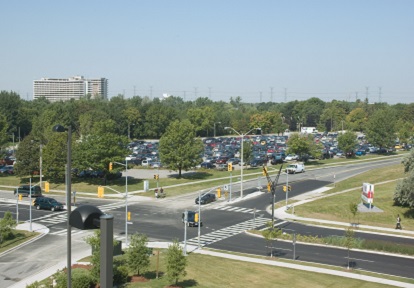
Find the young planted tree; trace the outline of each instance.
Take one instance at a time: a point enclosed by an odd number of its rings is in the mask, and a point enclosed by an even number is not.
[[[355,223],[356,225],[355,218],[358,212],[358,203],[354,202],[351,202],[349,205],[350,211],[353,216],[354,225]]]
[[[167,251],[167,276],[169,280],[170,281],[174,281],[176,286],[178,282],[178,281],[180,277],[185,277],[186,273],[185,269],[187,264],[187,260],[185,256],[183,255],[183,251],[179,244],[177,240],[174,240],[173,244],[169,246],[168,250]]]
[[[149,260],[151,249],[147,248],[148,238],[146,235],[137,233],[132,235],[129,247],[126,252],[126,256],[128,268],[138,275],[140,275],[147,270],[150,264],[150,258]]]
[[[271,221],[270,220],[267,224],[268,229],[267,229],[261,232],[266,241],[268,248],[270,245],[270,257],[273,257],[273,241],[279,237],[281,235],[282,231],[278,228],[276,228],[273,226]]]
[[[347,256],[348,262],[347,269],[351,268],[350,267],[350,250],[354,247],[355,241],[355,235],[354,231],[350,226],[345,232],[345,247],[346,247],[348,251],[348,255]]]
[[[348,158],[348,155],[352,155],[352,153],[348,153],[353,151],[357,145],[357,138],[354,132],[348,131],[338,136],[338,148],[342,150],[347,156]]]

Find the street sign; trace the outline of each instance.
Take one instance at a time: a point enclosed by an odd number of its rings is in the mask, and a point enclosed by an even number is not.
[[[132,225],[134,223],[132,222],[128,222],[126,223]]]
[[[224,190],[228,191],[229,189],[228,185],[224,185]]]

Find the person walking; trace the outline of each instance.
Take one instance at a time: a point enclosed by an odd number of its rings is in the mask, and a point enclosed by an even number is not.
[[[401,219],[398,213],[397,217],[397,221],[395,230],[396,229],[398,229],[402,230],[401,223]]]

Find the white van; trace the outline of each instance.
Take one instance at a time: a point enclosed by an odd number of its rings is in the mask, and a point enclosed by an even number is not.
[[[292,164],[288,165],[286,169],[285,168],[286,173],[292,174],[299,173],[299,172],[304,173],[305,171],[305,165],[302,163],[294,163],[296,164]]]

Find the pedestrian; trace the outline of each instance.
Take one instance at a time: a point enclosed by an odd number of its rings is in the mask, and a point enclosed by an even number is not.
[[[398,213],[397,217],[397,221],[395,230],[396,229],[398,229],[402,230],[401,223],[401,219]]]

